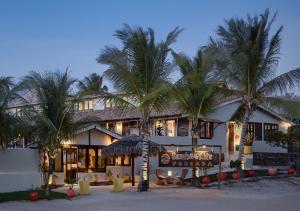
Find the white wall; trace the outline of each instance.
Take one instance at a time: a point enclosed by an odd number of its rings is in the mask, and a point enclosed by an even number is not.
[[[27,190],[32,188],[36,188],[41,187],[41,175],[39,169],[39,157],[38,150],[34,149],[9,149],[4,151],[0,151],[0,192],[9,192]]]

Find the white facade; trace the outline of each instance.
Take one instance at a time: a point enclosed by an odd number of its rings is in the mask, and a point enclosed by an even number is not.
[[[41,177],[39,165],[40,159],[38,152],[38,150],[30,149],[8,149],[4,151],[0,151],[0,193],[28,190],[34,188],[41,188]]]

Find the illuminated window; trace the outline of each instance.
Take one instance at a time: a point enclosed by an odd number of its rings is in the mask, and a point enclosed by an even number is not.
[[[84,109],[84,107],[82,106],[84,106],[83,103],[84,102],[79,102],[78,110],[80,111]]]
[[[97,167],[98,171],[103,172],[101,171],[105,172],[105,165],[106,167],[105,163],[105,160],[102,156],[101,151],[102,153],[102,149],[98,149],[98,156]]]
[[[167,120],[166,122],[167,132],[167,136],[174,137],[175,135],[175,120]]]
[[[95,171],[96,169],[96,153],[95,149],[89,149],[89,161],[88,159],[89,163],[89,170]]]
[[[88,102],[89,105],[88,106],[89,109],[93,109],[93,102],[94,101],[90,100]]]
[[[79,171],[83,172],[86,171],[86,150],[87,152],[86,148],[78,148],[78,167]]]
[[[115,132],[119,134],[122,134],[122,122],[117,122],[115,128]]]
[[[155,122],[155,135],[158,136],[163,136],[165,135],[164,126],[164,122],[161,120],[159,120]]]
[[[266,133],[271,132],[278,131],[278,124],[266,123],[264,123],[264,134],[268,134]]]
[[[250,122],[248,124],[248,134],[252,136],[254,139],[255,140],[262,140],[262,123],[258,123]]]
[[[199,135],[201,139],[211,139],[212,137],[213,127],[212,129],[212,124],[213,123],[209,122],[200,121],[200,133]]]

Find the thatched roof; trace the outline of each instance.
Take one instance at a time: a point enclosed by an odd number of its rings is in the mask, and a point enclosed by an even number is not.
[[[141,156],[142,154],[142,150],[143,138],[139,136],[135,135],[130,135],[132,136],[125,137],[120,139],[120,140],[113,143],[103,148],[102,152],[102,156],[104,157],[117,156],[132,155],[137,156]],[[150,148],[150,153],[151,155],[155,155],[159,152],[160,148],[160,145],[154,142],[150,141],[149,140]]]

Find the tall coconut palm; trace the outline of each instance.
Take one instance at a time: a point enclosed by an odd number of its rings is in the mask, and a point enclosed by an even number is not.
[[[101,76],[96,73],[93,73],[88,76],[86,76],[83,80],[78,82],[78,87],[81,94],[94,94],[103,93],[108,91],[108,87],[105,85],[103,85],[103,76]]]
[[[213,55],[208,50],[204,48],[200,48],[197,53],[195,57],[191,59],[183,54],[177,54],[173,52],[173,56],[176,64],[179,68],[182,77],[175,83],[173,91],[175,97],[175,101],[177,105],[182,112],[188,115],[188,116],[192,121],[192,127],[191,131],[192,135],[192,150],[195,151],[197,144],[197,140],[199,135],[200,123],[200,119],[213,112],[213,108],[215,104],[220,98],[222,96],[220,88],[224,85],[222,81],[216,81],[212,76],[212,72],[214,64],[213,61]],[[195,178],[195,169],[193,169],[193,178]]]
[[[217,33],[221,40],[213,41],[211,46],[216,48],[218,53],[216,55],[218,67],[223,70],[217,73],[222,76],[231,84],[231,89],[236,91],[236,94],[242,98],[242,104],[237,112],[241,118],[242,125],[241,140],[239,150],[239,160],[242,160],[244,153],[244,145],[246,141],[249,119],[258,106],[267,106],[278,107],[291,102],[276,96],[281,93],[288,91],[288,89],[293,88],[299,84],[300,80],[300,69],[298,68],[284,73],[280,75],[276,76],[276,68],[280,57],[279,55],[280,51],[281,37],[283,26],[280,27],[271,34],[271,27],[275,19],[276,14],[270,18],[269,10],[265,10],[260,16],[248,16],[247,19],[239,18],[232,18],[226,21],[226,25],[218,27]]]
[[[9,112],[8,107],[9,102],[16,97],[16,89],[11,77],[0,77],[0,147],[4,149],[5,148],[6,148],[9,142],[10,142],[18,135],[16,130],[17,128],[16,126],[18,122],[17,118]]]
[[[49,178],[53,171],[54,160],[57,150],[64,140],[69,140],[74,135],[81,125],[79,122],[75,122],[73,118],[74,106],[70,99],[72,86],[76,81],[69,76],[68,70],[64,72],[46,72],[42,74],[37,72],[32,72],[24,78],[23,83],[24,89],[28,89],[36,94],[37,101],[40,108],[38,111],[32,111],[31,121],[33,124],[33,134],[35,137],[40,150],[46,154],[48,158],[49,164],[47,169],[45,169],[44,181],[46,188],[46,195],[48,195],[50,190],[49,182]]]
[[[143,160],[141,168],[141,177],[138,189],[140,191],[144,191],[148,189],[148,145],[150,134],[150,115],[152,111],[162,111],[169,102],[166,90],[169,87],[168,76],[170,72],[170,64],[167,58],[170,49],[170,45],[175,42],[177,37],[181,30],[176,28],[168,34],[166,40],[156,43],[154,30],[151,27],[146,30],[140,27],[132,28],[125,24],[123,29],[116,31],[115,36],[122,42],[123,46],[121,49],[114,47],[106,47],[98,58],[98,62],[109,65],[109,67],[105,74],[113,83],[117,91],[121,92],[124,100],[122,104],[136,108],[140,115],[140,132],[144,139],[143,144]]]

